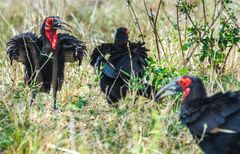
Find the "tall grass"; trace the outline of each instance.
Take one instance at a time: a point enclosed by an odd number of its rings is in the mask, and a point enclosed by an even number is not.
[[[38,1],[24,0],[15,0],[5,1],[1,0],[0,7],[0,83],[0,153],[117,153],[201,153],[187,129],[179,122],[178,116],[180,97],[168,98],[161,102],[157,103],[141,97],[136,98],[135,92],[129,92],[127,98],[120,101],[118,108],[109,107],[98,85],[98,77],[89,64],[89,55],[96,44],[112,41],[115,28],[122,26],[128,27],[131,40],[141,40],[139,29],[137,28],[126,1],[105,0],[42,0]],[[75,64],[70,64],[66,66],[64,86],[58,96],[59,112],[52,112],[52,94],[39,93],[33,106],[29,107],[28,100],[32,92],[23,82],[24,71],[21,65],[15,62],[11,65],[6,53],[6,43],[12,36],[21,32],[32,31],[38,33],[43,20],[47,15],[59,15],[72,26],[74,35],[87,43],[88,51],[87,56],[80,67]],[[199,76],[203,79],[209,95],[219,91],[234,90],[239,89],[239,53],[235,51],[230,53],[225,72],[220,77],[208,61],[200,62],[197,55],[192,56],[188,64],[183,66],[184,59],[182,55],[178,31],[172,24],[179,20],[181,33],[182,43],[187,41],[185,27],[191,24],[189,21],[185,22],[185,16],[181,14],[178,19],[176,13],[176,2],[165,1],[165,7],[161,6],[159,15],[156,21],[157,26],[158,44],[161,40],[160,49],[157,49],[154,30],[149,19],[149,14],[146,14],[146,9],[156,15],[158,8],[159,0],[146,1],[145,7],[143,1],[133,0],[131,4],[136,14],[142,32],[145,37],[146,45],[150,50],[149,54],[152,59],[147,74],[151,82],[157,79],[159,88],[176,75],[182,75],[187,73]],[[197,5],[191,15],[194,21],[200,18],[202,9],[200,0],[188,1]],[[238,18],[240,13],[238,0],[234,0],[233,8]],[[213,0],[207,4],[208,15],[211,15]],[[192,52],[195,48],[189,48],[184,54]],[[158,50],[161,61],[157,60]],[[218,22],[213,28],[219,28]],[[196,54],[201,50],[197,47]]]

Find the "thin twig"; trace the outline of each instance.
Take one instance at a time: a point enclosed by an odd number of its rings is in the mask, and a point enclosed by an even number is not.
[[[92,27],[94,16],[96,12],[99,1],[100,0],[96,0],[94,8],[90,19],[90,23],[88,29],[88,31],[90,31]]]
[[[129,10],[131,17],[134,22],[135,25],[139,31],[141,35],[140,34],[140,38],[141,38],[144,43],[145,41],[144,40],[144,36],[141,28],[140,23],[138,19],[137,15],[132,5],[132,4],[131,0],[127,0],[127,2]]]
[[[205,0],[200,0],[202,1],[203,13],[204,21],[205,29],[207,26],[207,20],[206,13],[205,4]]]
[[[157,11],[155,18],[154,17],[152,9],[148,10],[147,4],[145,0],[143,0],[143,2],[145,9],[147,15],[151,26],[152,26],[153,31],[155,39],[155,40],[157,51],[158,62],[160,63],[161,61],[161,56],[159,44],[160,42],[160,45],[164,54],[166,61],[167,59],[167,58],[165,50],[159,35],[158,33],[157,24],[159,14],[161,6],[163,2],[162,0],[159,1]]]
[[[168,20],[175,30],[176,28],[177,30],[176,25],[175,23],[174,25],[174,23],[170,18],[167,13],[164,6],[163,8],[162,6],[163,10],[163,11]]]
[[[225,69],[227,61],[232,50],[233,46],[231,47],[230,47],[228,51],[223,64],[221,70],[222,73]]]
[[[67,148],[62,148],[52,144],[47,144],[48,147],[54,149],[58,150],[59,151],[60,151],[71,154],[81,154],[78,152],[73,150],[65,149]]]
[[[179,20],[180,16],[179,15],[179,9],[177,5],[176,9],[177,7],[176,11],[177,15],[177,28],[179,40],[181,52],[182,54],[183,64],[185,64],[185,57],[184,52],[182,47],[183,45],[181,35],[180,25]]]

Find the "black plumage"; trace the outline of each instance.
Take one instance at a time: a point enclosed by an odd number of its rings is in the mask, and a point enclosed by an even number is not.
[[[208,98],[203,84],[200,79],[195,77],[189,76],[183,76],[185,77],[178,78],[158,92],[156,98],[157,100],[167,89],[172,95],[176,91],[178,92],[183,91],[183,101],[181,106],[180,119],[189,129],[199,145],[203,151],[207,154],[240,154],[240,91],[233,92],[219,93],[214,95]],[[167,96],[166,92],[164,96]]]
[[[56,109],[56,102],[57,90],[61,89],[64,77],[64,68],[65,62],[73,62],[78,61],[79,65],[81,64],[84,55],[86,51],[86,47],[84,43],[73,36],[66,34],[57,34],[57,30],[67,30],[64,25],[68,25],[60,20],[59,16],[50,16],[45,19],[42,25],[41,32],[40,30],[41,35],[39,38],[36,34],[30,33],[23,33],[16,36],[11,39],[7,44],[7,52],[9,55],[12,64],[12,59],[22,63],[23,63],[26,71],[25,80],[29,84],[35,83],[39,84],[44,83],[41,87],[41,91],[46,92],[50,91],[51,83],[53,88],[54,102],[54,109]],[[33,93],[33,97],[35,97],[35,90]],[[35,72],[39,72],[37,76]],[[37,80],[33,80],[35,76]],[[51,58],[50,53],[53,53]]]
[[[144,76],[144,68],[146,67],[147,53],[148,50],[144,47],[144,43],[140,42],[135,43],[128,40],[128,33],[126,28],[119,27],[116,31],[114,41],[114,43],[104,43],[94,49],[91,58],[91,65],[95,68],[99,69],[101,64],[105,65],[102,70],[102,76],[100,80],[100,85],[101,89],[106,95],[107,101],[111,104],[125,97],[129,88],[128,84],[131,77],[137,77],[141,80]],[[151,97],[154,87],[147,84],[141,83],[147,87],[138,91],[138,93],[146,96],[147,97]],[[106,58],[106,55],[109,55],[109,58]]]
[[[51,83],[51,76],[48,75],[52,73],[52,60],[50,59],[46,56],[41,55],[41,52],[42,44],[38,39],[37,35],[29,32],[30,33],[22,33],[11,38],[9,42],[7,44],[7,54],[8,54],[12,65],[12,61],[15,60],[18,62],[20,62],[24,65],[25,75],[24,79],[26,84],[30,85],[39,84],[43,84],[40,86],[40,90],[44,92],[48,92],[50,91]],[[37,76],[36,75],[36,71],[40,71]],[[35,56],[34,58],[34,54],[36,54]]]

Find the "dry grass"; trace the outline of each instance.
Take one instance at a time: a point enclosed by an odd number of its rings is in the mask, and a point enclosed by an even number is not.
[[[100,91],[98,84],[97,76],[89,64],[89,56],[94,46],[101,42],[108,42],[112,40],[113,34],[115,28],[121,26],[129,27],[131,40],[138,40],[139,33],[134,24],[130,15],[125,1],[107,0],[81,0],[77,1],[71,0],[42,0],[34,2],[30,0],[13,0],[5,1],[1,0],[0,7],[0,95],[0,153],[93,153],[189,153],[189,154],[201,152],[194,142],[186,127],[182,126],[178,119],[179,97],[174,99],[169,98],[158,104],[143,98],[136,98],[134,92],[129,94],[125,100],[120,101],[118,109],[108,106],[103,94]],[[79,67],[75,64],[68,64],[65,73],[65,79],[62,91],[58,94],[58,103],[60,107],[59,111],[55,112],[52,111],[52,95],[42,93],[38,94],[34,106],[29,107],[28,102],[31,93],[29,88],[23,84],[23,67],[15,62],[11,67],[6,52],[6,42],[14,35],[20,32],[31,31],[38,33],[43,19],[49,15],[60,15],[73,26],[74,35],[87,42],[88,50],[88,56],[84,59],[83,64]],[[190,74],[206,77],[204,81],[206,83],[207,91],[212,94],[218,91],[233,90],[239,89],[239,53],[233,52],[230,56],[224,77],[219,78],[210,65],[206,63],[200,63],[197,57],[193,57],[186,68]],[[159,20],[159,32],[167,54],[167,61],[163,57],[162,64],[158,67],[173,67],[177,69],[183,68],[181,62],[181,55],[177,33],[170,24],[168,20],[164,19],[164,15],[161,11],[161,20]],[[143,32],[146,36],[146,46],[151,49],[150,54],[152,57],[156,57],[156,48],[151,27],[148,22],[145,14],[140,9],[136,9]],[[175,3],[168,2],[166,6],[167,13],[174,22],[176,20]],[[149,6],[156,12],[158,0],[153,0],[149,2]],[[141,1],[135,0],[139,8],[144,8]],[[198,17],[197,9],[194,16]],[[240,6],[237,0],[235,5]],[[198,3],[197,0],[193,2]]]

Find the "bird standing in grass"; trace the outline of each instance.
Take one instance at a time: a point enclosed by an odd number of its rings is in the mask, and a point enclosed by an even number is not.
[[[205,89],[202,81],[198,78],[191,76],[186,76],[177,78],[172,82],[157,92],[155,99],[156,100],[160,99],[167,96],[172,95],[178,92],[183,92],[183,98],[182,102],[180,115],[180,119],[189,129],[199,145],[202,150],[207,154],[240,154],[240,91],[234,92],[219,93],[207,98]]]
[[[107,101],[111,104],[118,101],[126,96],[127,92],[129,89],[129,81],[131,77],[136,77],[142,80],[144,73],[144,68],[146,67],[147,53],[148,50],[144,47],[144,43],[140,42],[135,43],[128,40],[128,29],[121,27],[116,30],[114,38],[114,43],[104,43],[94,49],[91,58],[91,65],[95,68],[100,68],[101,64],[104,64],[102,71],[102,75],[100,81],[100,85],[101,89],[106,95]],[[151,97],[152,93],[154,89],[153,87],[147,84],[143,84],[144,88],[138,91],[138,93],[147,97]],[[109,58],[106,58],[106,55],[109,55]]]
[[[25,77],[26,83],[31,84],[40,84],[40,90],[44,92],[49,92],[52,83],[53,94],[54,100],[54,110],[57,108],[56,105],[57,90],[61,88],[64,77],[64,66],[65,62],[71,62],[78,61],[81,66],[82,59],[86,51],[86,48],[84,43],[76,38],[68,34],[57,33],[57,30],[62,30],[69,31],[66,26],[70,27],[67,23],[63,22],[58,16],[49,16],[43,21],[42,27],[40,31],[41,35],[40,37],[33,33],[22,33],[10,39],[10,40],[7,44],[7,52],[10,58],[11,62],[15,60],[23,64],[26,72]],[[31,101],[32,102],[36,94],[34,89]]]

